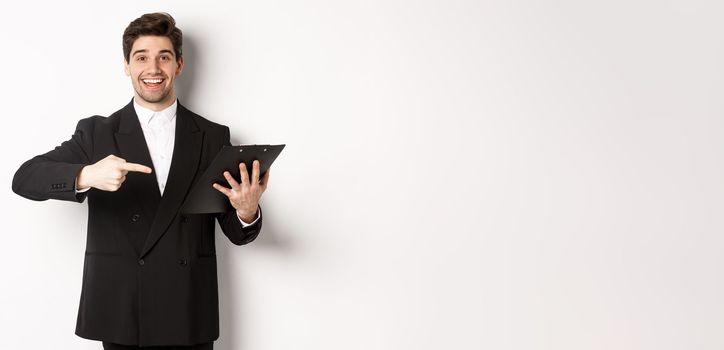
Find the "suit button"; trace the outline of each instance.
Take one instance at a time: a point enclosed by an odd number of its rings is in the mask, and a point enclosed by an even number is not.
[[[135,214],[131,217],[131,221],[134,222],[135,222],[139,221],[140,217],[140,215],[139,214]]]
[[[186,266],[187,264],[187,260],[185,259],[179,259],[178,262],[181,266]]]
[[[145,261],[142,259],[141,258],[138,262],[139,265],[141,266],[145,265]]]
[[[181,216],[180,221],[182,223],[186,223],[188,221],[186,216]]]

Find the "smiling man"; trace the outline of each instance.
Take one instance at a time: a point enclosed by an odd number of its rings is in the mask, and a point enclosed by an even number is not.
[[[124,65],[135,91],[132,101],[108,117],[95,116],[80,120],[71,139],[51,151],[28,160],[17,171],[13,180],[13,190],[19,195],[34,200],[54,199],[81,202],[88,198],[88,224],[82,288],[76,334],[84,338],[102,341],[104,349],[211,349],[219,335],[218,294],[215,249],[214,220],[218,220],[223,232],[234,244],[241,245],[251,242],[259,235],[262,222],[259,200],[267,185],[269,172],[260,178],[258,161],[253,163],[250,175],[244,163],[239,165],[242,176],[239,182],[226,173],[227,184],[214,184],[215,188],[229,199],[226,213],[187,215],[178,212],[197,175],[203,173],[221,147],[231,144],[228,127],[211,122],[185,108],[176,100],[175,79],[183,70],[182,33],[171,16],[162,12],[144,15],[130,23],[123,35]]]

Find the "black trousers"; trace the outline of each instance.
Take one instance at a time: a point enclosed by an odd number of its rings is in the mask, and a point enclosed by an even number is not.
[[[106,350],[213,350],[213,342],[188,346],[163,346],[143,347],[123,345],[115,344],[113,343],[103,342],[103,348]]]

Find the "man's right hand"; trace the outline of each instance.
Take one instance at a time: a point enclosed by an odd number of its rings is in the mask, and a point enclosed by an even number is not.
[[[152,172],[151,168],[140,164],[130,163],[121,158],[114,155],[110,155],[92,165],[84,166],[76,179],[76,190],[80,191],[90,187],[105,191],[117,191],[125,180],[128,172],[140,172],[148,174]]]

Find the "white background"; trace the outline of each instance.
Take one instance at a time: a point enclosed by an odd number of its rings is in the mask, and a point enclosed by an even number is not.
[[[534,1],[384,0],[212,2],[191,1],[121,1],[13,2],[0,10],[3,136],[0,140],[3,224],[0,260],[0,347],[4,349],[100,349],[100,344],[73,335],[80,292],[87,204],[28,201],[10,192],[11,177],[22,162],[69,139],[78,120],[95,114],[108,115],[128,103],[133,89],[122,68],[121,34],[130,21],[147,12],[170,11],[185,34],[186,69],[179,85],[181,102],[201,115],[231,127],[233,143],[287,143],[276,163],[262,203],[266,219],[261,237],[248,246],[235,247],[217,232],[221,306],[221,336],[216,346],[220,350],[315,349],[431,350],[446,349],[724,349],[724,165],[724,23],[722,2],[697,0]]]

